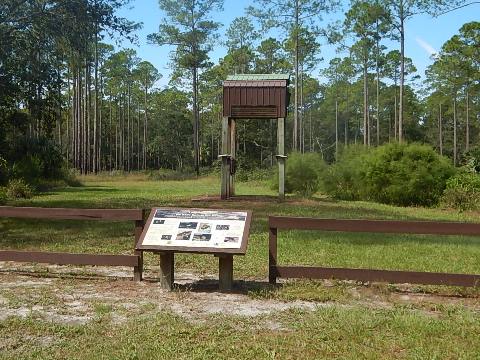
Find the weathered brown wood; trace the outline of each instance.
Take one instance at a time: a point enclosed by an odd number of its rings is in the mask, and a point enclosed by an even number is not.
[[[461,274],[403,271],[371,269],[333,268],[317,267],[293,266],[277,266],[277,229],[317,230],[328,231],[355,232],[388,233],[413,234],[454,235],[480,236],[480,224],[443,222],[401,221],[375,220],[346,220],[303,218],[270,216],[269,221],[270,234],[269,241],[269,281],[274,285],[277,277],[284,278],[304,278],[325,279],[332,278],[344,280],[372,281],[398,283],[409,283],[429,285],[468,286],[480,286],[480,274]]]
[[[287,113],[288,93],[288,80],[270,80],[228,80],[224,81],[223,92],[223,116],[233,118],[263,118],[268,119],[273,118],[286,117]]]
[[[167,290],[172,290],[174,281],[174,252],[169,251],[160,253],[160,288]]]
[[[134,252],[135,255],[139,257],[139,259],[138,266],[134,266],[134,280],[137,281],[142,281],[143,273],[143,251],[141,250],[137,250],[143,229],[144,229],[145,223],[144,219],[145,217],[145,211],[142,211],[142,220],[136,220],[135,223]]]
[[[276,283],[276,278],[277,276],[274,270],[272,273],[271,269],[276,269],[277,265],[277,229],[275,228],[269,228],[269,283],[273,285]]]
[[[443,273],[421,272],[399,271],[364,269],[338,268],[312,267],[294,266],[276,266],[271,269],[272,276],[284,278],[295,278],[328,279],[352,280],[378,282],[401,283],[410,283],[428,285],[438,285],[459,286],[472,287],[480,285],[480,275]]]
[[[228,291],[232,290],[233,286],[233,255],[222,254],[218,255],[219,263],[219,287],[220,291]]]
[[[457,235],[480,236],[480,224],[468,223],[444,222],[406,221],[374,220],[355,220],[321,219],[293,217],[270,216],[269,219],[269,226],[279,229],[320,230],[324,231],[357,232],[384,233],[417,234],[446,235]]]
[[[83,265],[106,266],[125,266],[134,267],[139,265],[140,257],[135,255],[107,255],[85,254],[60,253],[56,252],[17,251],[2,250],[4,251],[0,251],[0,261],[28,262],[39,263],[45,263],[63,265]]]
[[[143,219],[143,209],[84,209],[62,208],[48,208],[26,207],[18,207],[0,206],[0,217],[19,218],[52,219],[75,220],[114,220],[123,221],[130,220],[134,221]]]
[[[101,220],[124,221],[135,221],[135,233],[134,250],[139,240],[144,226],[144,211],[141,209],[88,209],[54,208],[14,207],[5,207],[0,207],[0,217],[9,218],[46,219],[79,220]],[[107,266],[129,266],[134,268],[134,278],[137,282],[142,280],[143,264],[143,252],[139,250],[133,255],[110,255],[88,254],[80,254],[49,252],[27,251],[0,251],[0,261],[32,262],[39,263],[47,263],[63,265],[84,265]]]

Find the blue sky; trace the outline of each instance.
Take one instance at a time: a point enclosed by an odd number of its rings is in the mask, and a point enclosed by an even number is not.
[[[412,58],[414,63],[418,70],[419,75],[423,76],[426,68],[431,62],[430,56],[441,48],[442,44],[457,32],[464,23],[479,20],[480,5],[473,5],[434,19],[427,15],[420,15],[408,21],[406,28],[406,55]],[[133,0],[128,6],[120,11],[120,15],[135,21],[143,23],[143,28],[138,31],[139,46],[135,46],[125,42],[122,46],[134,48],[141,59],[149,61],[158,68],[163,75],[163,79],[158,84],[161,88],[167,84],[170,72],[168,68],[169,58],[169,48],[147,44],[147,35],[157,31],[159,23],[163,15],[158,6],[158,0]],[[234,18],[244,15],[246,7],[255,2],[250,0],[243,1],[239,0],[225,0],[223,12],[212,14],[213,19],[224,24],[219,33],[224,33],[226,29]],[[328,61],[333,57],[338,56],[335,52],[335,48],[330,46],[322,46],[321,55],[324,60],[318,64],[318,68],[312,75],[318,76],[318,69],[324,68],[328,65]],[[216,61],[225,55],[226,49],[219,44],[210,54],[212,60]],[[397,42],[386,41],[385,45],[391,50],[400,48]],[[333,18],[338,19],[343,18],[342,12],[325,19],[325,23]]]

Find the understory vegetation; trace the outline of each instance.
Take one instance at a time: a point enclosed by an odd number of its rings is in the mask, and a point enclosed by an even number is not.
[[[464,159],[464,167],[454,168],[450,160],[437,154],[429,145],[392,143],[374,148],[366,148],[362,146],[348,146],[343,149],[334,163],[327,165],[319,154],[305,153],[293,153],[288,157],[286,169],[286,192],[298,194],[304,197],[309,197],[318,192],[339,200],[357,201],[362,200],[402,206],[444,206],[461,210],[475,210],[480,206],[480,176],[477,172],[475,152]],[[278,174],[274,173],[272,190],[278,188]]]
[[[69,169],[67,164],[60,150],[54,142],[44,137],[34,139],[21,138],[15,142],[11,143],[5,152],[5,158],[0,157],[0,204],[7,199],[13,200],[21,198],[30,198],[36,191],[46,191],[55,188],[62,188],[68,186],[79,186],[80,182],[77,180],[73,170]]]
[[[478,289],[431,286],[412,286],[408,292],[396,285],[334,282],[289,282],[273,289],[264,283],[268,272],[268,215],[305,216],[309,217],[456,221],[477,222],[479,213],[419,207],[398,207],[370,202],[333,201],[316,197],[309,199],[290,197],[280,206],[276,201],[192,202],[193,198],[219,193],[219,182],[217,176],[206,176],[194,179],[161,181],[152,180],[145,174],[105,174],[79,177],[84,186],[59,189],[28,199],[18,199],[15,204],[22,206],[91,208],[149,208],[157,206],[254,209],[247,254],[234,259],[236,284],[249,290],[245,296],[263,304],[313,301],[321,304],[312,310],[294,309],[253,316],[209,315],[196,319],[197,313],[186,311],[181,316],[159,305],[159,297],[171,296],[171,306],[195,304],[203,293],[190,284],[178,288],[171,294],[154,295],[148,291],[157,288],[158,254],[145,253],[146,282],[139,286],[124,278],[99,277],[98,268],[88,267],[77,269],[66,267],[51,269],[39,264],[32,266],[38,279],[25,270],[25,265],[11,264],[31,276],[20,286],[11,285],[16,272],[2,269],[8,291],[2,289],[2,309],[18,314],[25,310],[29,315],[0,317],[0,358],[97,359],[100,353],[105,358],[149,359],[154,358],[204,359],[209,358],[244,359],[316,359],[321,355],[379,359],[398,358],[399,353],[408,358],[475,358],[479,348]],[[462,273],[480,273],[480,242],[479,237],[332,233],[301,231],[279,231],[279,265],[293,265],[366,268]],[[25,250],[107,254],[132,254],[133,222],[35,220],[31,219],[0,219],[0,248],[8,250]],[[174,267],[179,279],[188,274],[214,278],[218,271],[218,259],[211,255],[177,254]],[[276,195],[266,181],[237,182],[236,190],[240,195]],[[78,317],[72,306],[85,303],[80,309],[80,317],[89,319],[84,324],[56,323],[47,314]],[[415,300],[405,303],[393,299],[408,296]],[[230,297],[220,293],[215,301],[225,301]],[[458,306],[447,303],[445,299],[458,301]],[[46,280],[42,286],[34,286],[39,279]],[[228,302],[229,307],[236,308],[242,304]],[[149,294],[139,299],[138,292]],[[429,296],[434,300],[419,300]],[[110,298],[114,289],[117,297]],[[106,291],[105,297],[96,297]]]

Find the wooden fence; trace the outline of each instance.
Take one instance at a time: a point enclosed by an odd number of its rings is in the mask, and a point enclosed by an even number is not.
[[[13,207],[8,207],[0,206],[0,218],[46,219],[81,220],[101,220],[124,221],[135,221],[135,227],[133,249],[135,248],[142,232],[144,225],[144,210],[140,209],[87,209],[53,208]],[[112,255],[90,254],[80,254],[49,252],[23,251],[0,250],[0,261],[30,262],[39,263],[46,263],[64,265],[70,264],[75,265],[114,266],[128,266],[134,268],[134,281],[142,281],[143,263],[143,252],[134,250],[133,255]]]
[[[443,222],[397,221],[320,219],[270,216],[269,221],[269,280],[271,284],[275,284],[277,278],[300,278],[323,279],[333,278],[343,280],[371,281],[397,283],[407,283],[431,285],[474,286],[480,285],[480,275],[424,272],[342,268],[313,267],[299,266],[278,266],[277,261],[277,237],[279,229],[288,230],[307,230],[378,233],[416,234],[480,236],[480,224]]]

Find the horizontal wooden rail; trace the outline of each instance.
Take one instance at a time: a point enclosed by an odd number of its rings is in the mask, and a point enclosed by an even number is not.
[[[63,265],[82,265],[105,266],[122,266],[137,267],[140,263],[140,256],[136,255],[108,255],[86,254],[61,253],[53,252],[41,252],[19,251],[0,251],[0,261],[28,262],[39,263],[45,263]]]
[[[480,236],[480,224],[470,223],[442,222],[406,221],[374,220],[354,220],[320,219],[297,217],[281,217],[271,216],[269,219],[269,227],[278,229],[301,230],[315,230],[328,231],[351,232],[386,233],[413,234],[452,235]]]
[[[277,241],[278,229],[299,230],[309,230],[351,232],[388,233],[409,234],[454,235],[480,236],[480,224],[466,223],[438,222],[406,221],[371,220],[345,220],[271,216],[269,220],[269,282],[275,284],[277,278],[300,278],[323,279],[333,278],[343,280],[350,280],[398,283],[406,283],[430,285],[471,286],[480,286],[480,275],[405,271],[369,269],[334,268],[297,266],[277,266]]]
[[[122,266],[134,267],[134,278],[137,282],[142,280],[143,266],[143,252],[135,250],[144,226],[144,209],[89,209],[55,208],[16,207],[0,206],[0,218],[50,219],[73,220],[99,220],[122,221],[132,221],[135,223],[134,236],[134,255],[78,254],[50,252],[24,251],[18,251],[4,250],[0,251],[0,261],[30,262],[39,263],[46,263],[64,265]]]
[[[13,218],[24,218],[47,219],[80,220],[99,220],[132,221],[143,220],[143,209],[84,209],[62,208],[47,208],[25,207],[16,207],[0,206],[0,217]]]
[[[411,283],[429,285],[444,285],[474,287],[480,285],[480,275],[459,274],[445,273],[402,271],[364,269],[338,268],[311,267],[297,266],[277,266],[272,269],[276,276],[282,278],[296,278],[327,279],[332,278],[340,280],[351,280],[377,282],[402,283]]]

